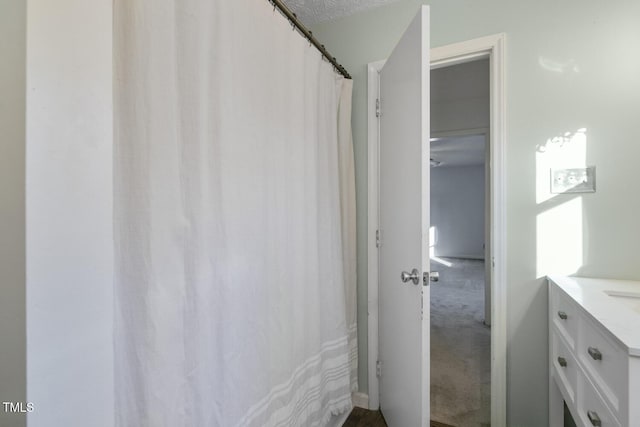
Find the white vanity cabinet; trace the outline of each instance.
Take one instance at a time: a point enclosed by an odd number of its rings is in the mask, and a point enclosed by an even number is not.
[[[563,427],[563,401],[565,402],[578,426],[621,426],[640,427],[640,282],[587,278],[551,276],[549,280],[549,356],[550,392],[550,427]]]

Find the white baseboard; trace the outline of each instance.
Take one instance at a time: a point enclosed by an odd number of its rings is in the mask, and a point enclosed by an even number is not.
[[[439,258],[450,258],[466,260],[485,260],[485,259],[484,255],[464,254],[453,254],[455,255],[447,254],[444,255],[440,254],[435,255]]]
[[[369,406],[369,398],[368,394],[359,392],[355,392],[353,393],[352,394],[352,402],[354,407],[357,407],[366,409],[370,409]]]
[[[352,401],[353,407],[357,407],[367,409],[369,409],[368,404],[369,399],[367,393],[353,392],[352,395]],[[345,413],[339,416],[336,421],[336,426],[343,426],[349,416],[351,411],[345,411]]]

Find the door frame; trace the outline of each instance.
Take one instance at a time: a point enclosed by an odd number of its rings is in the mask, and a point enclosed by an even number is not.
[[[431,49],[431,70],[484,58],[490,58],[490,127],[489,134],[491,206],[491,240],[490,244],[492,272],[491,299],[491,426],[506,427],[506,410],[507,396],[506,375],[507,327],[506,224],[506,123],[505,34],[501,33]],[[379,125],[376,102],[379,92],[379,74],[386,61],[368,63],[368,243],[368,361],[369,409],[379,409],[379,381],[377,376],[378,342],[378,266],[377,233],[379,222]]]

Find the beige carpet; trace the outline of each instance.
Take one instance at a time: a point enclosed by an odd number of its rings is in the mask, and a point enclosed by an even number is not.
[[[475,427],[488,426],[490,422],[490,328],[484,325],[484,261],[445,258],[444,261],[451,263],[451,268],[432,260],[431,269],[440,273],[440,282],[432,282],[431,289],[431,419],[458,427]]]

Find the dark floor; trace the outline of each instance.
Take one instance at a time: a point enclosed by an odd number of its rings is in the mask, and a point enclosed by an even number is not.
[[[380,411],[373,411],[355,407],[346,421],[343,425],[343,427],[388,427]]]
[[[355,407],[342,427],[388,427],[380,411],[373,411]],[[449,425],[431,421],[431,427],[454,427]]]

